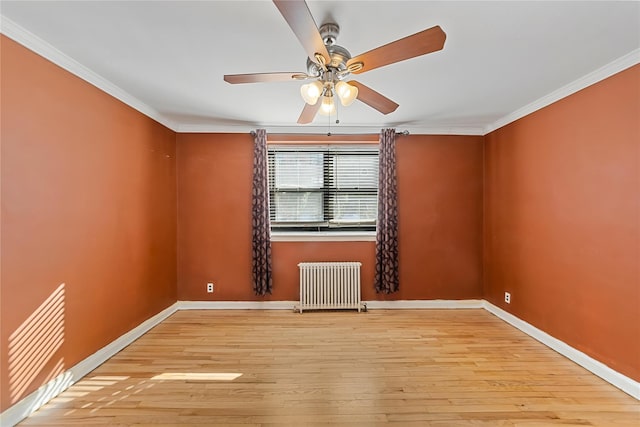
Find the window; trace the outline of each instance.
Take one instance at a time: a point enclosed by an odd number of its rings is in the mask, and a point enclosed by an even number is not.
[[[377,214],[378,161],[378,146],[368,145],[343,145],[311,146],[273,145],[268,148],[270,204],[270,220],[274,230],[321,231],[374,230]]]

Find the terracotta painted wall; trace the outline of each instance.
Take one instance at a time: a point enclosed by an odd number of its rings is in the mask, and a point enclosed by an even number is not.
[[[401,292],[385,297],[391,299],[461,299],[482,297],[482,137],[434,136],[398,137],[397,147],[400,222]],[[183,300],[263,300],[252,293],[250,203],[253,141],[251,135],[229,134],[177,134],[178,186],[178,299]],[[384,299],[373,291],[375,242],[272,242],[274,293],[265,300],[298,300],[298,263],[304,261],[352,260],[362,262],[363,299]],[[206,294],[205,284],[212,280],[216,286],[214,294]]]
[[[466,299],[482,298],[482,258],[483,138],[475,136],[427,136],[417,135],[397,138],[397,153],[399,209],[400,273],[401,290],[389,297],[396,299]]]
[[[1,333],[0,358],[1,405],[2,411],[65,369],[69,368],[176,301],[176,268],[175,133],[3,36],[0,43],[2,67],[1,84]]]
[[[485,165],[485,298],[515,315],[635,380],[640,379],[640,67],[637,65],[489,134],[486,138]],[[512,298],[510,306],[503,303],[504,291],[510,291]]]
[[[177,234],[178,252],[178,300],[203,300],[207,299],[236,300],[254,299],[249,292],[251,280],[251,218],[252,140],[250,134],[178,134],[176,146],[177,158],[178,221]],[[213,281],[216,287],[214,294],[207,294],[205,287],[207,281]]]

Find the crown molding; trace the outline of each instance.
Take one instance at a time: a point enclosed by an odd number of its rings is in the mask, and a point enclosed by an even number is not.
[[[258,128],[265,128],[267,133],[284,134],[323,135],[331,134],[338,135],[379,134],[382,128],[395,128],[401,131],[407,131],[411,134],[430,135],[457,135],[480,136],[484,135],[484,127],[471,125],[467,126],[436,127],[422,126],[410,126],[394,125],[364,126],[353,125],[347,126],[333,126],[330,128],[327,126],[303,126],[277,125],[269,126],[257,124],[252,126],[250,125],[234,126],[210,124],[178,124],[175,130],[179,133],[248,133]]]
[[[640,63],[640,49],[635,49],[629,53],[598,69],[550,93],[527,105],[501,118],[487,126],[482,134],[485,135],[492,132],[517,120],[592,85],[635,65]]]
[[[330,129],[326,126],[299,126],[283,125],[265,126],[258,124],[230,125],[214,124],[195,124],[175,122],[106,79],[73,59],[3,15],[0,15],[0,32],[23,46],[110,95],[175,132],[182,133],[246,133],[261,127],[266,128],[268,133],[288,133],[326,135],[327,133],[338,134],[360,134],[379,133],[381,128],[392,127],[408,131],[412,134],[429,135],[456,135],[483,136],[589,86],[640,63],[640,48],[635,50],[592,72],[485,126],[474,125],[438,126],[419,125],[411,126],[392,125],[368,126],[337,126]]]
[[[300,126],[282,125],[266,126],[248,123],[241,125],[217,124],[200,124],[178,123],[171,120],[155,109],[146,104],[111,82],[75,60],[5,16],[0,15],[0,32],[30,50],[110,95],[143,114],[172,130],[179,133],[248,133],[257,128],[265,127],[269,133],[288,133],[325,135],[329,132],[335,134],[364,134],[373,133],[378,134],[382,128],[395,126],[382,124],[379,126],[335,126],[330,129],[326,126]],[[483,135],[484,128],[480,126],[467,126],[435,127],[421,126],[407,127],[397,126],[414,134],[447,135]]]
[[[168,128],[175,131],[177,125],[156,110],[128,93],[119,87],[83,65],[3,15],[0,15],[0,32],[6,36],[58,66],[87,82],[150,118],[158,122]]]

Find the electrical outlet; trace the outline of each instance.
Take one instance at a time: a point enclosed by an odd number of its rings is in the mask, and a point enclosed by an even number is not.
[[[214,284],[210,282],[208,283],[207,284],[207,292],[209,293],[213,293],[214,289]]]
[[[511,298],[511,296],[509,292],[505,292],[505,296],[504,297],[505,303],[510,304]]]

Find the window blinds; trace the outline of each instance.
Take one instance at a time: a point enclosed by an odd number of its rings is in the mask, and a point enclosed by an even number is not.
[[[278,145],[268,147],[269,166],[270,210],[272,226],[280,228],[287,227],[296,228],[305,227],[313,229],[365,228],[374,229],[377,215],[378,153],[377,146],[365,145],[329,145],[325,146],[307,145],[302,146]]]

